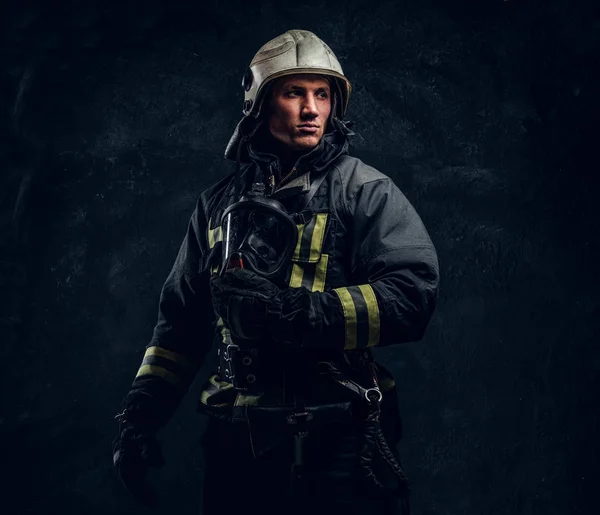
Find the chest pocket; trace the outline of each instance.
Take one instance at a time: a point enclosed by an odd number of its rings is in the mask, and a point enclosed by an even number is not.
[[[289,285],[291,287],[298,288],[304,286],[310,291],[324,291],[329,256],[322,252],[328,221],[328,213],[319,213],[314,215],[309,221],[304,224],[298,225],[298,240],[292,258],[292,267]]]

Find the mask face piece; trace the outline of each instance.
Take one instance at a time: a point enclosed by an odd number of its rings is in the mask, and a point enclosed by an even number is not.
[[[249,269],[263,277],[272,279],[280,275],[286,270],[297,242],[297,226],[280,203],[253,190],[250,194],[226,209],[223,215],[222,225],[223,229],[223,263],[222,272],[233,266],[239,266]]]
[[[239,250],[245,253],[250,253],[258,261],[262,262],[264,268],[267,269],[278,260],[278,246],[276,242],[283,240],[280,234],[282,227],[272,214],[254,211],[249,214],[248,231],[244,243]]]

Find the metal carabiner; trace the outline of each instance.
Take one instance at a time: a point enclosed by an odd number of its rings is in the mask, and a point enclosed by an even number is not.
[[[365,388],[355,381],[350,379],[338,369],[329,362],[319,362],[318,364],[322,369],[324,364],[328,369],[320,372],[323,374],[330,373],[332,378],[341,385],[351,390],[366,400],[370,404],[381,402],[383,397],[378,385],[370,388]]]

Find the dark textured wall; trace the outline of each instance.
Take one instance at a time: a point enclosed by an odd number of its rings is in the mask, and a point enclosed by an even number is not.
[[[598,483],[598,301],[597,159],[600,22],[597,2],[416,0],[371,2],[238,2],[162,0],[109,2],[92,1],[16,3],[2,7],[0,228],[2,416],[3,513],[145,513],[122,489],[111,468],[110,443],[117,429],[112,419],[135,374],[155,321],[159,290],[171,266],[198,193],[232,168],[221,156],[241,110],[241,77],[252,55],[264,42],[293,27],[311,30],[331,44],[354,86],[349,117],[357,123],[352,153],[392,177],[419,211],[439,252],[442,274],[440,304],[424,341],[380,350],[378,355],[397,375],[405,425],[404,462],[413,484],[415,515],[597,514],[592,495]],[[162,437],[169,465],[153,477],[166,501],[158,513],[198,514],[203,470],[199,439],[205,421],[194,413],[197,384]]]

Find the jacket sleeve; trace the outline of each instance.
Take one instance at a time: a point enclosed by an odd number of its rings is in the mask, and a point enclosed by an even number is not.
[[[140,412],[144,424],[148,424],[155,430],[167,422],[187,391],[211,346],[213,310],[209,295],[208,274],[205,266],[207,253],[206,243],[207,225],[200,201],[199,200],[189,221],[186,233],[172,268],[161,290],[158,308],[158,320],[131,389],[124,401],[125,406]]]
[[[400,343],[420,340],[424,334],[434,310],[438,295],[439,269],[436,251],[420,217],[404,195],[388,177],[381,177],[361,185],[347,202],[347,230],[352,239],[350,261],[352,285],[321,293],[317,292],[313,294],[309,316],[309,325],[312,329],[305,345],[326,346],[347,350]]]

